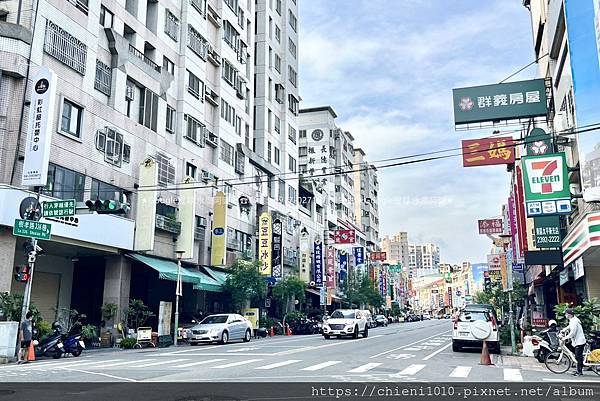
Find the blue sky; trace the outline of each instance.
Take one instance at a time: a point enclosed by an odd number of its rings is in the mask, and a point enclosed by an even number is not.
[[[339,126],[351,132],[356,139],[355,145],[364,149],[370,161],[459,147],[460,140],[490,135],[492,130],[456,132],[453,126],[451,88],[498,82],[534,59],[529,15],[521,0],[458,0],[450,2],[439,0],[304,0],[299,2],[300,14],[300,91],[303,108],[330,104],[337,113]],[[379,170],[381,236],[399,231],[409,231],[409,242],[434,242],[440,245],[442,262],[485,261],[491,246],[489,239],[477,233],[477,219],[498,216],[508,196],[509,175],[502,166],[494,166],[464,169],[460,156],[443,160]],[[534,66],[511,80],[529,79],[535,76]]]

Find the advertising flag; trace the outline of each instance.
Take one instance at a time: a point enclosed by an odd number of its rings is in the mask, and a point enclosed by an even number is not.
[[[272,235],[271,231],[272,219],[269,213],[265,212],[260,215],[259,222],[259,249],[260,271],[261,275],[272,276],[271,254],[272,250],[271,247]]]
[[[323,243],[318,239],[313,243],[314,275],[314,279],[316,287],[324,287],[324,281],[323,276],[324,278],[323,263]]]

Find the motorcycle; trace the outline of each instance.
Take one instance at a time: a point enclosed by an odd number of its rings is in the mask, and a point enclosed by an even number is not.
[[[532,335],[533,355],[540,363],[544,363],[546,356],[552,352],[558,350],[559,345],[558,332],[555,321],[551,320],[551,323],[549,328],[540,332],[538,335]]]
[[[82,329],[82,320],[85,319],[85,315],[79,315],[74,323],[68,333],[62,336],[63,347],[62,351],[66,354],[71,354],[75,357],[79,357],[85,348],[85,344],[83,340]]]
[[[34,327],[33,334],[35,354],[36,357],[46,356],[50,356],[55,359],[58,359],[62,356],[63,352],[64,345],[62,341],[61,327],[56,321],[52,325],[53,333],[42,339],[39,338],[37,330]]]

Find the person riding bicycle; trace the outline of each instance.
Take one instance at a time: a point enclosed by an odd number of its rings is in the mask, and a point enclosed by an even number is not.
[[[572,345],[575,349],[575,355],[577,363],[577,367],[576,372],[573,373],[574,376],[579,376],[583,375],[583,353],[586,340],[580,320],[574,315],[574,310],[570,308],[565,311],[565,317],[569,320],[569,324],[567,328],[562,330],[561,333],[568,331],[564,338],[566,340],[570,339]]]

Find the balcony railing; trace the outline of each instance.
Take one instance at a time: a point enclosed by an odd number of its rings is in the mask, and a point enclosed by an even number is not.
[[[181,232],[181,223],[170,217],[158,214],[156,216],[155,227],[158,229],[175,234],[179,235]]]
[[[141,60],[146,64],[156,71],[160,73],[161,71],[161,67],[154,62],[145,55],[131,44],[129,46],[129,53],[140,60]]]

